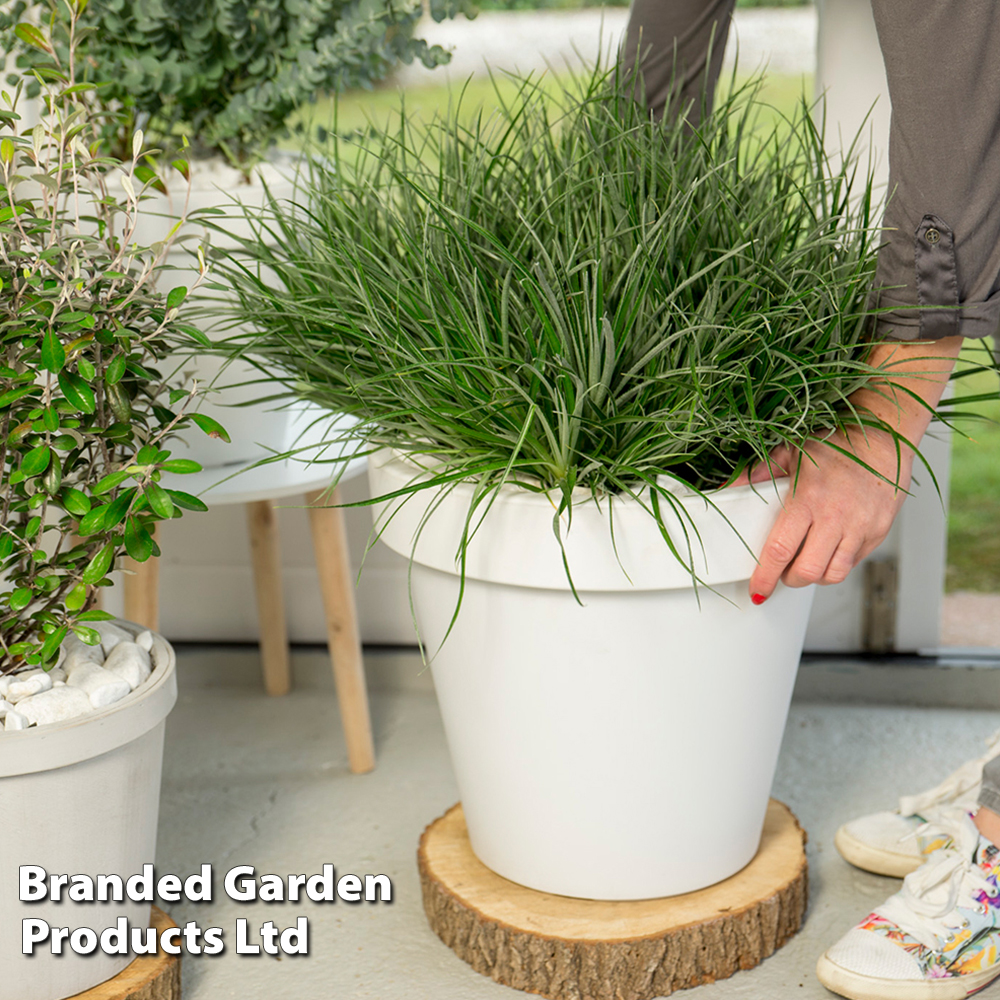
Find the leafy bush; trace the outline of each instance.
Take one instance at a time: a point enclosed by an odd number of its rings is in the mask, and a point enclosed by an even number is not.
[[[250,351],[300,396],[359,417],[368,444],[427,454],[444,463],[438,481],[476,477],[489,489],[508,479],[561,493],[567,504],[576,486],[598,494],[638,494],[665,472],[701,489],[720,485],[783,441],[793,444],[867,417],[851,413],[848,396],[876,375],[866,363],[869,291],[879,239],[872,224],[871,185],[852,186],[856,167],[831,163],[806,105],[781,128],[757,130],[756,84],[734,89],[693,136],[683,123],[653,122],[612,75],[596,70],[557,100],[529,80],[494,119],[463,125],[457,105],[427,125],[401,117],[358,151],[335,146],[314,161],[297,205],[274,202],[255,223],[258,236],[243,247],[255,266],[218,265],[241,299],[237,318],[255,331],[225,345],[233,352]]]
[[[0,671],[51,662],[70,629],[88,643],[100,638],[87,623],[112,617],[93,608],[95,589],[110,583],[108,574],[122,550],[139,562],[159,554],[152,532],[156,521],[179,516],[182,509],[205,509],[201,500],[159,484],[163,472],[197,472],[196,462],[172,459],[163,444],[192,420],[211,433],[226,435],[213,420],[184,414],[190,391],[169,388],[156,367],[174,342],[201,335],[183,326],[176,317],[186,289],[174,289],[166,299],[154,289],[157,255],[131,243],[142,188],[135,171],[146,151],[141,131],[134,135],[130,157],[124,162],[100,155],[101,113],[94,110],[93,90],[75,77],[77,50],[78,15],[86,0],[74,0],[51,32],[24,23],[16,28],[22,40],[42,53],[38,73],[46,111],[41,124],[23,134],[19,130],[20,86],[0,107],[0,272],[0,454],[4,466],[0,486],[0,565],[5,579],[0,599]]]
[[[125,149],[134,128],[143,127],[154,142],[168,147],[186,133],[198,155],[221,151],[233,164],[248,170],[285,128],[289,115],[300,105],[327,91],[368,85],[384,77],[397,60],[409,62],[418,57],[429,68],[449,61],[449,54],[412,36],[421,12],[420,0],[266,0],[249,4],[235,0],[199,0],[195,2],[162,2],[158,0],[106,0],[88,5],[82,19],[89,32],[83,42],[83,53],[106,105],[120,104],[129,114],[122,135]],[[438,21],[462,11],[474,16],[470,0],[430,0],[430,15]],[[7,19],[21,17],[27,3],[16,0]],[[30,53],[22,52],[21,63],[31,63]]]

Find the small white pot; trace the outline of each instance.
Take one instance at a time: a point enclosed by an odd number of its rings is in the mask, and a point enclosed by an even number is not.
[[[123,915],[133,927],[149,927],[150,903],[60,903],[19,901],[19,865],[41,865],[51,874],[119,874],[124,878],[141,872],[143,864],[154,863],[165,719],[177,698],[174,651],[164,640],[156,635],[153,652],[154,670],[147,682],[130,695],[106,709],[68,721],[0,735],[0,996],[9,1000],[63,1000],[117,975],[135,956],[51,954],[47,944],[37,945],[34,956],[21,955],[22,919],[37,917],[56,927],[90,927],[99,933]]]
[[[561,527],[566,554],[582,607],[570,591],[553,527],[554,504],[549,497],[505,486],[468,546],[463,604],[446,641],[461,584],[455,559],[473,488],[462,483],[443,498],[434,489],[382,506],[376,514],[382,540],[404,556],[414,555],[412,586],[417,623],[432,659],[433,676],[473,849],[485,864],[503,877],[544,892],[596,899],[638,899],[686,893],[725,879],[747,865],[757,850],[814,590],[781,588],[760,608],[750,603],[746,586],[756,561],[748,548],[759,552],[789,485],[785,482],[716,492],[717,511],[696,495],[682,500],[701,537],[695,564],[707,587],[692,588],[690,575],[671,554],[653,517],[634,499],[598,504],[583,495]],[[385,452],[368,463],[373,497],[405,487],[420,471]],[[684,545],[681,519],[666,510],[663,517],[676,544]]]
[[[134,239],[141,247],[165,240],[180,216],[212,208],[224,211],[228,234],[222,234],[194,221],[182,228],[165,261],[167,268],[159,275],[158,286],[165,292],[179,286],[191,287],[199,276],[192,252],[204,238],[217,250],[238,250],[240,239],[252,236],[251,228],[239,215],[239,204],[255,209],[264,205],[268,193],[283,202],[294,196],[302,160],[296,156],[278,156],[257,166],[249,180],[220,158],[190,161],[191,185],[176,171],[168,173],[166,194],[147,189]],[[283,407],[281,403],[255,403],[259,399],[283,392],[282,386],[243,360],[228,361],[211,355],[186,356],[178,369],[186,385],[194,378],[206,392],[195,408],[221,423],[232,441],[213,439],[193,427],[170,445],[176,457],[192,458],[208,468],[256,460],[291,449],[289,425],[295,421],[294,410]],[[234,336],[236,329],[224,329],[221,335]],[[163,374],[170,372],[169,361],[163,363]],[[217,224],[222,216],[208,216]]]

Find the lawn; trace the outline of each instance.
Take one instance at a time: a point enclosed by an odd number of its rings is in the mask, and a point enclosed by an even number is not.
[[[947,591],[964,590],[1000,592],[1000,454],[1000,398],[997,373],[984,373],[956,381],[956,397],[991,393],[995,399],[966,407],[980,414],[980,419],[959,421],[957,427],[961,432],[954,435],[948,532],[948,561],[946,587]],[[971,356],[978,348],[968,347],[965,354]]]
[[[948,534],[947,591],[966,590],[1000,592],[1000,394],[996,373],[958,380],[956,396],[992,393],[995,399],[968,407],[982,419],[961,421],[954,442]],[[337,111],[332,100],[322,100],[304,113],[311,125],[333,130],[335,119],[338,133],[343,134],[366,128],[369,122],[385,123],[399,108],[402,94],[390,84],[371,91],[350,92],[341,98]],[[510,100],[516,92],[517,83],[499,74],[492,83],[488,78],[475,78],[466,85],[462,101],[463,115],[470,121],[480,108],[487,118],[501,100]],[[761,97],[775,107],[774,117],[791,113],[804,88],[810,94],[813,86],[808,78],[775,74],[768,77]],[[446,86],[411,88],[405,94],[405,105],[409,114],[430,117],[456,96]],[[549,77],[542,85],[556,89],[558,81]]]

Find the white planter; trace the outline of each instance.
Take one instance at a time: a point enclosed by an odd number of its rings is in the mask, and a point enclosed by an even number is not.
[[[89,927],[99,932],[124,916],[133,927],[149,927],[150,903],[26,903],[19,902],[18,865],[40,865],[52,874],[119,874],[126,878],[154,861],[165,719],[177,698],[174,652],[158,635],[154,647],[154,671],[148,681],[125,699],[103,710],[62,723],[0,734],[0,995],[6,1000],[63,1000],[117,975],[135,956],[50,954],[47,945],[37,946],[34,956],[21,955],[21,921],[36,916],[57,927]]]
[[[653,518],[634,500],[614,502],[616,554],[608,528],[607,507],[585,499],[574,506],[571,529],[563,528],[566,554],[583,607],[571,595],[552,526],[554,507],[547,497],[506,486],[469,545],[464,600],[453,630],[432,661],[433,676],[473,849],[486,866],[510,880],[545,892],[596,899],[637,899],[685,893],[727,878],[747,864],[757,851],[813,593],[781,587],[764,606],[753,607],[746,592],[755,561],[725,519],[759,552],[788,482],[779,487],[735,488],[714,495],[725,517],[696,496],[682,501],[697,521],[705,551],[698,553],[699,574],[715,589],[692,589],[690,576],[671,555]],[[417,621],[430,654],[439,648],[451,621],[460,588],[455,557],[472,490],[463,483],[430,516],[416,545],[412,584]],[[419,521],[437,497],[432,489],[378,514],[384,542],[409,557]],[[384,455],[369,460],[372,496],[398,489],[414,478],[413,466]],[[680,524],[672,523],[671,536],[681,541]]]
[[[273,162],[260,163],[248,184],[243,174],[220,159],[191,160],[191,188],[175,170],[168,175],[166,195],[149,189],[141,205],[141,214],[134,240],[145,247],[166,239],[180,215],[206,209],[220,209],[227,213],[232,239],[193,221],[182,229],[165,262],[168,268],[157,281],[163,292],[178,286],[191,287],[199,274],[191,253],[205,236],[215,249],[232,250],[239,246],[236,237],[250,237],[250,226],[237,217],[240,203],[255,209],[265,204],[265,186],[279,200],[291,199],[296,189],[296,172],[301,162],[297,156],[276,156]],[[179,369],[187,381],[196,377],[200,385],[212,387],[195,408],[223,424],[232,442],[213,439],[194,428],[170,446],[177,457],[191,458],[210,468],[258,459],[287,448],[289,415],[280,403],[258,404],[254,401],[281,391],[279,384],[269,380],[249,363],[237,360],[226,364],[223,359],[207,355],[186,357]],[[218,335],[233,335],[236,330],[221,330]]]

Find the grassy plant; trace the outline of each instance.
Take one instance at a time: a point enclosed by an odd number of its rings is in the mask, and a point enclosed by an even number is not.
[[[426,125],[405,115],[360,141],[360,155],[337,138],[325,156],[315,158],[297,204],[272,202],[245,248],[247,262],[220,265],[239,297],[238,319],[253,329],[226,344],[231,352],[248,352],[285,380],[291,393],[358,416],[369,444],[434,455],[453,474],[481,479],[487,489],[510,477],[569,497],[578,486],[597,494],[635,493],[665,472],[702,489],[720,485],[781,442],[794,443],[852,421],[846,397],[874,374],[864,361],[869,315],[867,299],[878,241],[872,222],[871,183],[855,184],[855,166],[833,166],[805,104],[783,128],[757,129],[756,84],[735,87],[693,137],[683,123],[653,123],[611,73],[597,70],[568,84],[556,100],[529,78],[492,118],[463,121],[459,101]]]

